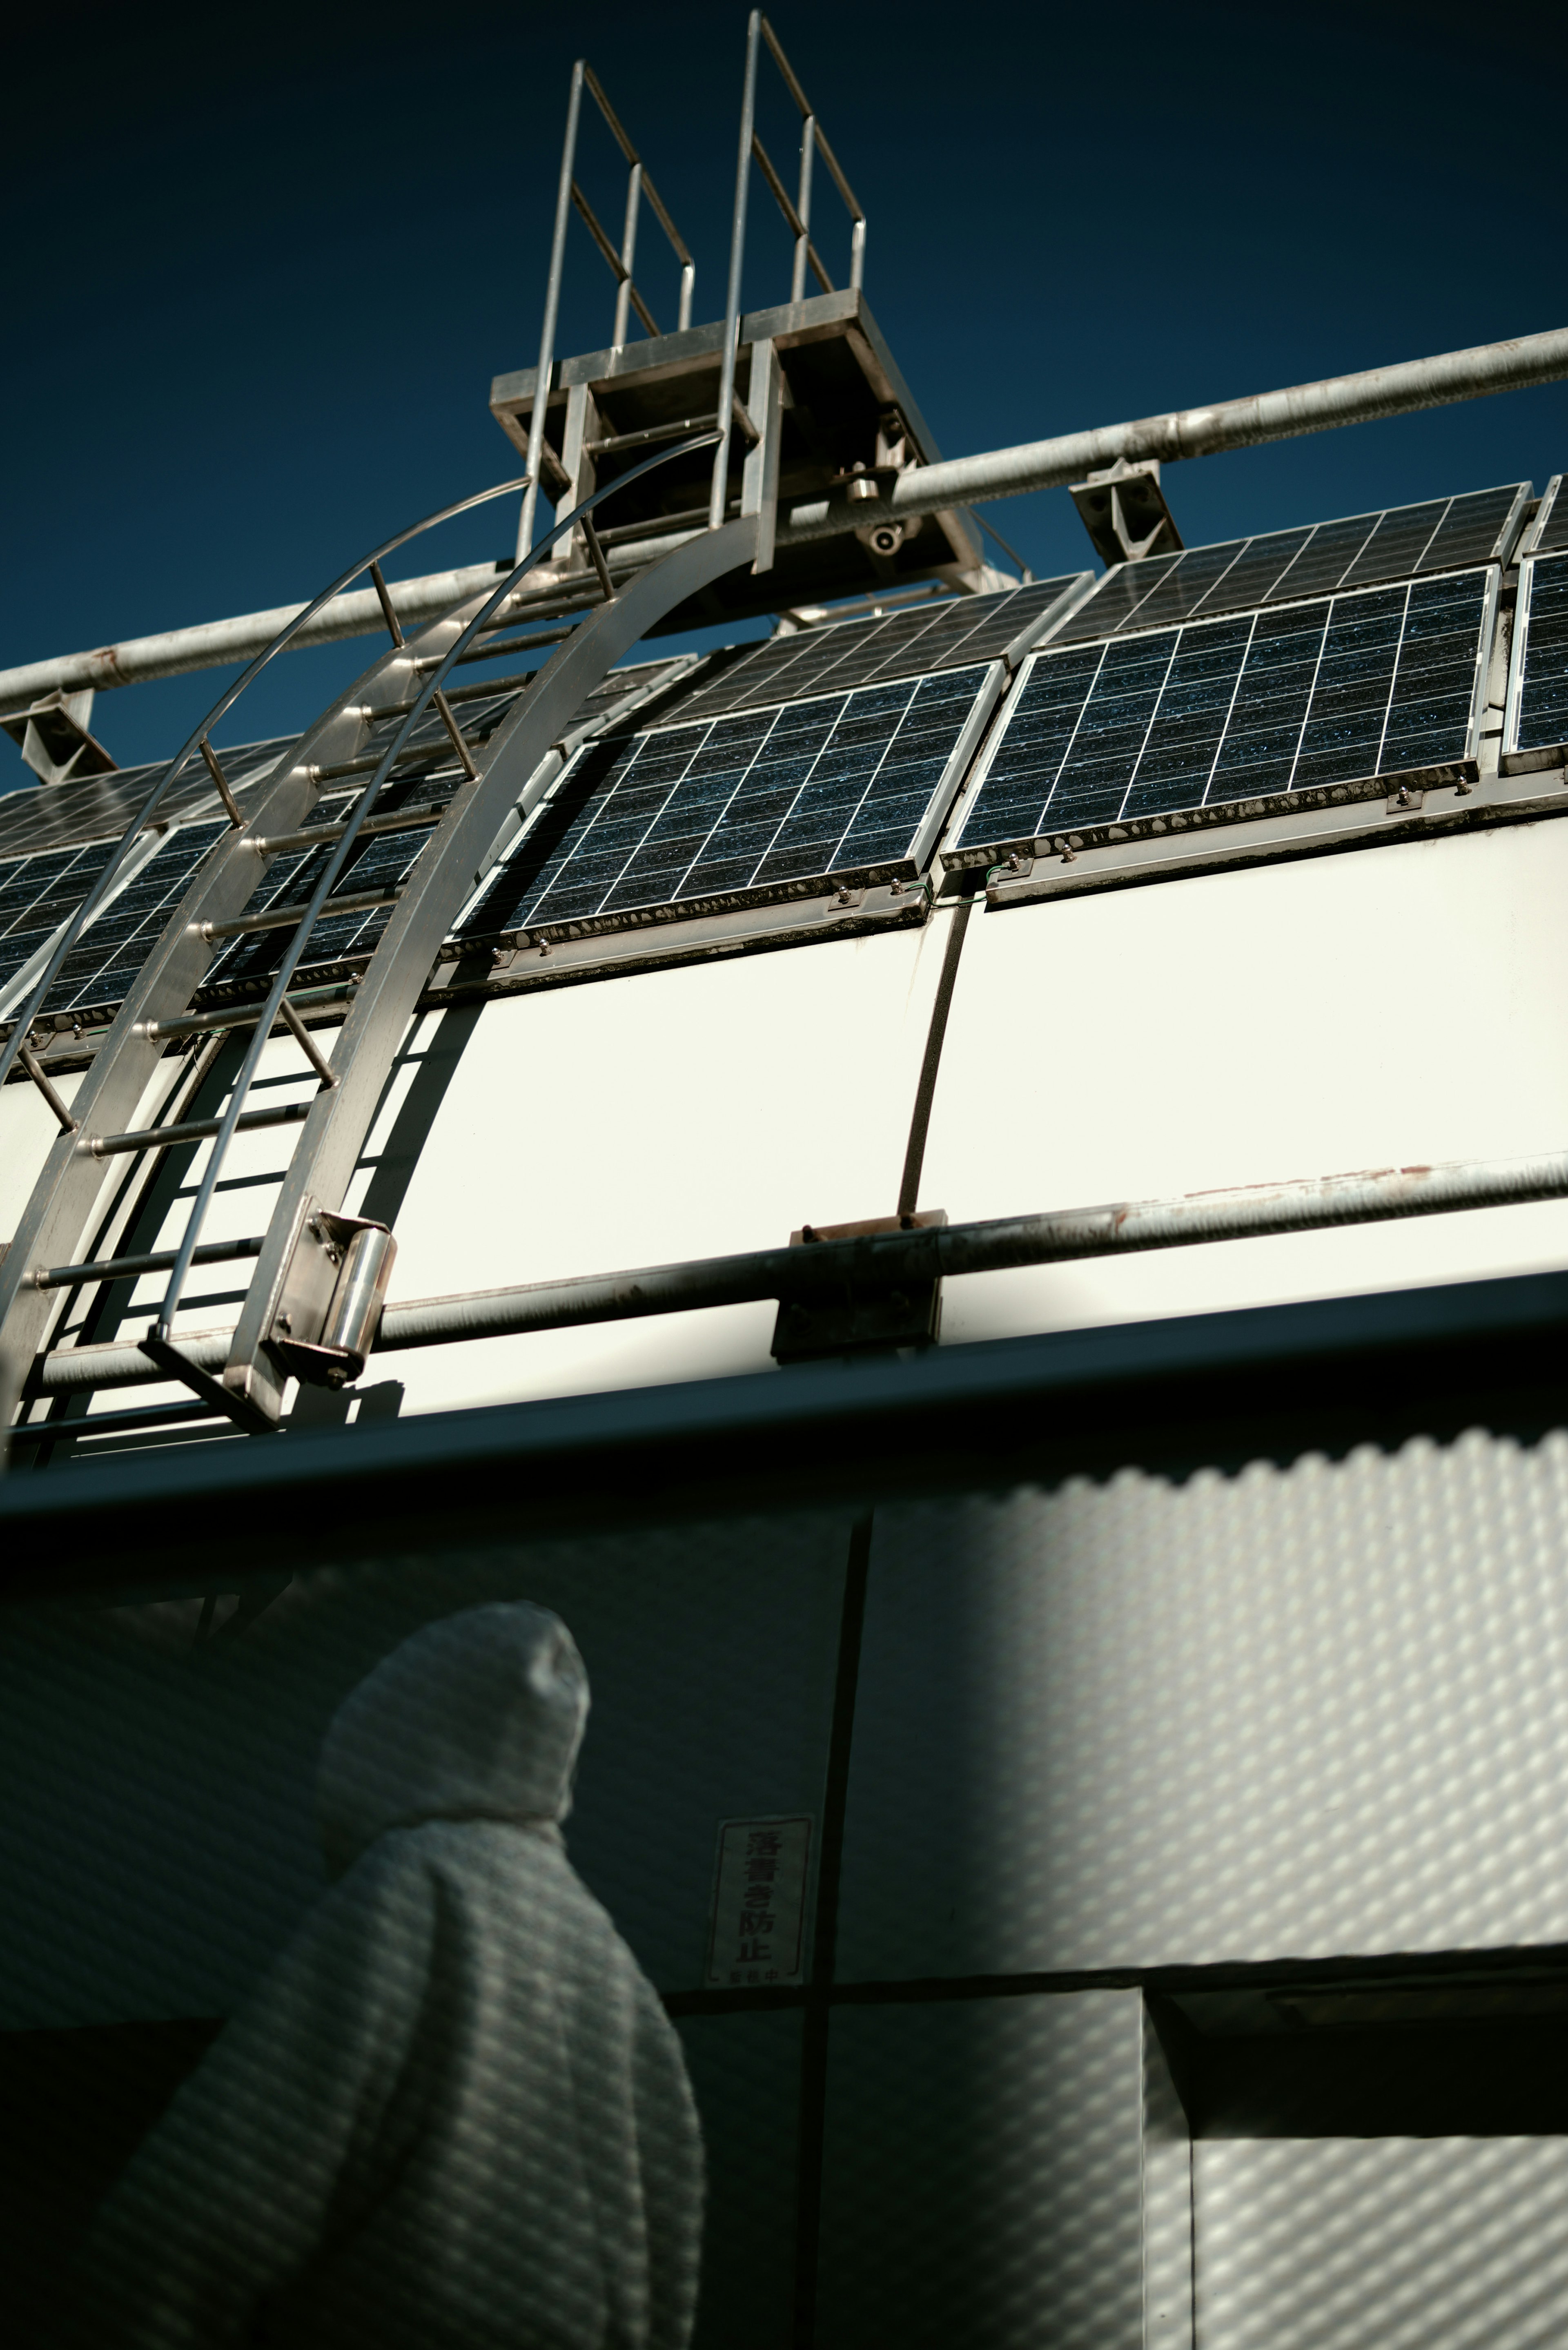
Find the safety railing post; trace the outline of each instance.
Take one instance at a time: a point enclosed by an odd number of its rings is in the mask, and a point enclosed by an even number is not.
[[[708,526],[715,530],[722,525],[727,500],[729,463],[733,427],[734,389],[750,170],[754,132],[756,72],[763,19],[760,11],[753,11],[749,22],[720,385],[715,422],[722,437],[715,452]]]
[[[564,262],[566,235],[570,209],[585,61],[579,58],[574,65],[570,82],[566,124],[558,185],[535,400],[531,415],[526,463],[527,478],[519,521],[517,556],[519,561],[533,544],[545,422],[554,362],[554,348]]]

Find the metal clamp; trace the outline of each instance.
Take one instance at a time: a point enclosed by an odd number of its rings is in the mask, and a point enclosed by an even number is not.
[[[267,1341],[288,1372],[308,1385],[342,1388],[361,1376],[372,1347],[396,1253],[396,1242],[388,1226],[371,1220],[348,1217],[308,1202],[278,1292]]]

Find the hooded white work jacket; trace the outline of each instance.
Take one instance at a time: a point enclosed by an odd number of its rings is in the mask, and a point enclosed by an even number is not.
[[[352,1694],[327,1733],[318,1781],[323,1840],[338,1880],[173,2101],[100,2212],[88,2256],[88,2328],[94,2343],[147,2350],[212,2350],[233,2345],[317,2350],[684,2350],[694,2314],[702,2189],[700,2129],[677,2038],[630,1951],[567,1861],[560,1831],[588,1700],[586,1676],[568,1632],[546,1611],[517,1603],[471,1609],[416,1633]]]

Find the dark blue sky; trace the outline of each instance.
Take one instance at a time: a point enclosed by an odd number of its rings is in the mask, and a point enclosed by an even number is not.
[[[13,260],[4,394],[10,469],[0,590],[0,665],[299,598],[401,522],[514,470],[485,402],[491,375],[535,359],[567,72],[582,38],[698,257],[697,317],[721,314],[746,10],[735,2],[539,12],[516,5],[277,5],[264,12],[129,11],[57,4],[8,47],[12,88],[3,165]],[[945,454],[954,455],[1563,324],[1567,182],[1554,124],[1568,46],[1562,5],[1388,5],[1055,7],[781,0],[773,17],[869,215],[868,298]],[[1568,386],[1557,386],[1168,468],[1165,484],[1188,544],[1558,470],[1568,461]],[[99,696],[94,726],[124,764],[171,749],[223,681],[212,672]],[[254,692],[234,740],[298,725],[373,650],[369,642],[286,659]],[[1088,543],[1063,490],[987,509],[1038,571],[1082,567]],[[560,350],[602,347],[613,315],[609,275],[575,224]],[[788,295],[788,239],[759,191],[744,296],[749,306]],[[410,571],[507,552],[513,520],[495,512],[426,541]],[[620,179],[594,120],[582,175],[613,220]],[[848,244],[830,188],[818,182],[824,255],[842,282]],[[662,324],[675,295],[646,213],[647,290]],[[762,128],[775,157],[794,151],[788,104],[769,87]]]

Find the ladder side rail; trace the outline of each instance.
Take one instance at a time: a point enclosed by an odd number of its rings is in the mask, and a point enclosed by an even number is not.
[[[354,997],[331,1060],[337,1085],[312,1101],[274,1211],[260,1263],[234,1334],[223,1382],[276,1421],[287,1377],[268,1348],[277,1303],[306,1216],[316,1209],[340,1209],[422,990],[472,886],[472,877],[524,786],[535,774],[589,693],[651,627],[691,594],[752,558],[756,545],[757,517],[746,516],[693,538],[643,571],[578,628],[538,674],[538,681],[493,737],[483,779],[454,800],[410,877]]]
[[[448,673],[513,594],[521,580],[605,500],[640,477],[711,442],[717,436],[711,431],[649,455],[613,483],[597,489],[550,528],[466,620],[414,693],[397,732],[348,817],[279,961],[236,1076],[192,1203],[152,1336],[167,1345],[189,1267],[234,1134],[242,1120],[245,1100],[299,962],[384,786],[427,712],[433,706],[444,715],[470,778],[454,795],[466,803],[480,777],[446,707],[441,687]],[[547,676],[566,658],[564,647],[546,662],[541,675]],[[420,858],[425,862],[441,827]],[[539,693],[536,684],[526,699],[530,705]],[[333,1074],[323,1084],[335,1087],[338,1078]]]
[[[72,1103],[78,1131],[52,1144],[0,1272],[0,1426],[8,1420],[26,1369],[44,1339],[59,1299],[31,1288],[35,1267],[78,1258],[111,1170],[76,1148],[84,1133],[131,1130],[170,1039],[159,1025],[183,1013],[221,947],[202,938],[197,925],[238,916],[265,879],[268,863],[249,847],[251,837],[294,831],[316,806],[320,788],[310,769],[333,764],[331,754],[360,737],[359,708],[376,702],[385,679],[400,680],[423,657],[445,653],[462,630],[459,615],[431,623],[402,649],[389,648],[342,693],[303,738],[286,764],[275,771],[244,835],[231,831],[213,845],[140,970]]]
[[[0,1086],[5,1080],[64,961],[88,921],[100,908],[138,835],[151,822],[172,784],[202,752],[211,733],[259,674],[332,598],[344,590],[358,577],[431,527],[522,486],[518,482],[508,482],[455,502],[400,532],[337,577],[281,629],[221,696],[152,786],[99,879],[67,922],[15,1021],[9,1040],[0,1046]]]

